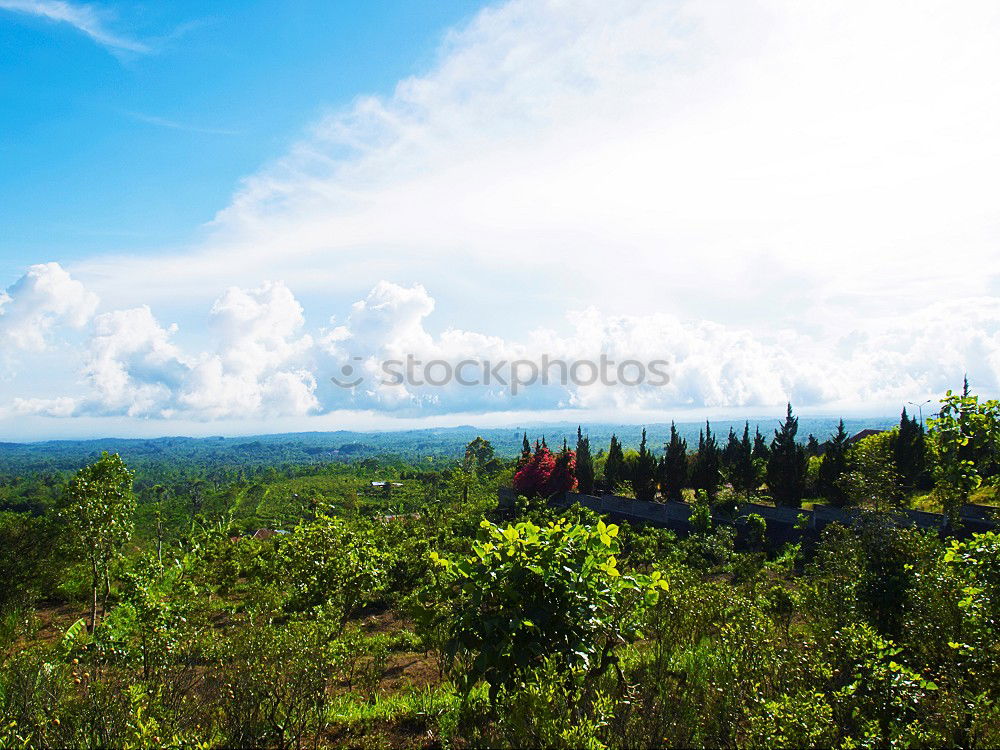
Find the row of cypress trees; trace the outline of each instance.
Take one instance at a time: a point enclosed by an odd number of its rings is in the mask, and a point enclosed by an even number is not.
[[[638,453],[626,459],[621,441],[613,434],[604,464],[603,489],[611,490],[629,483],[637,499],[651,500],[660,492],[669,500],[680,500],[685,487],[703,491],[713,498],[724,481],[748,499],[764,482],[777,505],[800,507],[807,490],[840,507],[848,501],[844,478],[851,469],[850,440],[841,419],[836,432],[822,447],[812,434],[805,445],[797,440],[798,421],[789,403],[785,418],[769,444],[757,427],[752,438],[746,421],[741,437],[731,428],[725,447],[721,447],[708,421],[699,435],[697,450],[689,453],[687,441],[680,437],[675,424],[671,424],[670,438],[659,457],[650,449],[644,428]],[[576,450],[572,452],[565,443],[560,454],[550,454],[543,438],[533,453],[526,432],[518,468],[521,483],[539,492],[555,488],[592,494],[598,486],[590,440],[578,426]],[[892,460],[901,493],[928,488],[931,484],[923,426],[903,410],[898,428],[891,436]],[[823,453],[813,487],[807,486],[808,458]],[[539,476],[519,471],[530,463]]]
[[[643,428],[638,454],[630,461],[626,461],[622,444],[616,435],[612,435],[604,467],[604,485],[607,490],[630,482],[637,499],[653,499],[659,489],[669,500],[680,500],[684,488],[703,490],[713,497],[724,480],[728,479],[735,489],[748,495],[761,486],[760,465],[768,466],[768,476],[790,488],[787,494],[790,500],[798,493],[799,503],[804,485],[806,457],[803,447],[796,442],[797,418],[793,416],[789,405],[787,418],[769,446],[759,431],[751,438],[747,421],[740,439],[732,429],[726,447],[721,449],[708,421],[700,433],[697,451],[689,455],[687,440],[680,437],[675,424],[671,424],[670,438],[659,459],[648,446],[646,432]],[[592,492],[594,488],[593,460],[588,439],[578,427],[577,460],[577,474],[580,492]],[[797,478],[801,471],[801,483]]]
[[[725,480],[737,491],[748,497],[765,482],[776,504],[799,508],[807,490],[808,457],[824,453],[813,490],[832,504],[843,505],[847,500],[841,479],[849,470],[849,438],[842,419],[824,449],[812,434],[804,446],[798,439],[798,419],[788,403],[785,418],[769,444],[757,428],[752,437],[746,421],[741,437],[731,428],[725,447],[721,447],[708,422],[699,434],[697,450],[689,453],[688,445],[672,422],[670,438],[658,459],[647,443],[646,432],[643,428],[638,454],[627,460],[620,440],[613,434],[604,465],[603,486],[609,490],[630,483],[637,499],[653,499],[659,489],[668,500],[681,500],[683,488],[703,490],[712,498]],[[903,409],[897,435],[893,439],[893,456],[902,490],[925,489],[929,480],[925,456],[925,439],[923,427]],[[589,440],[578,426],[576,456],[576,471],[579,492],[591,494],[596,486],[593,457]]]

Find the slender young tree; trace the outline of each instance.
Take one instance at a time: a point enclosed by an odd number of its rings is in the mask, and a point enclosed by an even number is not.
[[[157,484],[151,489],[156,499],[156,509],[155,513],[156,527],[156,544],[158,565],[162,568],[162,553],[163,531],[162,525],[163,507],[164,496],[166,495],[166,487],[161,484]]]
[[[979,397],[974,397],[971,393],[967,372],[963,378],[963,386],[962,395],[958,410],[958,423],[963,426],[962,432],[965,433],[970,423],[970,418],[975,416],[978,410],[977,404],[970,399],[976,398],[977,402]],[[976,444],[974,440],[968,440],[959,445],[957,455],[960,461],[970,461],[976,463],[977,455]]]
[[[189,534],[193,534],[195,522],[203,507],[204,503],[205,480],[198,478],[189,483],[190,505],[190,511]]]
[[[589,437],[583,436],[581,427],[578,425],[577,437],[576,460],[576,474],[579,492],[583,494],[593,494],[594,488],[594,471],[593,460],[590,451]]]
[[[785,420],[780,429],[775,431],[775,437],[771,444],[767,466],[767,482],[768,488],[777,505],[800,507],[805,489],[807,461],[804,449],[795,439],[798,428],[798,418],[793,416],[792,408],[789,402]]]
[[[70,533],[83,552],[90,568],[91,580],[89,630],[93,632],[98,621],[98,591],[104,588],[102,614],[106,612],[108,597],[110,593],[110,568],[132,532],[135,500],[132,490],[133,476],[118,454],[104,452],[97,462],[80,470],[70,482],[61,501],[60,513],[68,524]]]
[[[682,498],[682,490],[688,486],[688,473],[687,444],[685,440],[681,439],[672,421],[670,440],[666,447],[664,456],[660,464],[660,482],[662,490],[667,499],[679,502]]]

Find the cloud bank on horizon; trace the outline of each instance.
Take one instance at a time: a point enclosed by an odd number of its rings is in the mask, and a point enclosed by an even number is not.
[[[0,298],[0,340],[6,353],[69,349],[66,337],[83,328],[79,372],[84,388],[79,396],[15,397],[5,416],[123,416],[135,418],[212,420],[248,417],[302,417],[344,410],[382,411],[408,417],[437,414],[567,408],[639,412],[678,408],[774,407],[788,400],[803,406],[898,402],[955,386],[955,376],[972,364],[993,390],[1000,374],[1000,299],[988,297],[932,305],[911,316],[877,320],[839,340],[823,342],[785,329],[763,336],[742,329],[660,313],[638,316],[609,316],[594,307],[566,314],[567,334],[541,326],[520,341],[452,327],[435,336],[426,327],[436,303],[422,285],[404,286],[382,281],[352,306],[343,324],[307,331],[302,306],[283,282],[268,282],[255,289],[231,287],[216,300],[206,316],[215,346],[195,352],[177,345],[178,325],[162,326],[148,306],[96,313],[97,298],[56,263],[34,266]],[[613,362],[667,360],[670,382],[665,385],[610,386],[599,383],[539,382],[513,393],[506,382],[388,382],[381,364],[386,361],[438,361],[453,369],[461,362],[596,361],[603,355]],[[337,387],[329,378],[354,361],[362,382],[353,388]]]
[[[1000,173],[1000,6],[992,2],[879,2],[854,5],[766,0],[737,5],[712,2],[514,0],[488,8],[447,36],[431,71],[400,82],[391,96],[360,98],[351,108],[322,117],[282,158],[247,178],[195,248],[154,257],[93,257],[70,266],[38,264],[0,296],[0,365],[7,374],[2,417],[107,415],[160,420],[302,417],[355,409],[407,416],[569,408],[639,413],[659,409],[809,406],[851,409],[925,398],[955,386],[967,371],[981,392],[1000,393],[1000,192],[995,175]],[[447,361],[540,358],[593,359],[603,353],[618,358],[667,359],[671,380],[665,387],[541,386],[513,395],[503,388],[366,385],[342,390],[328,380],[348,359],[373,376],[381,361],[407,355]],[[39,363],[65,371],[55,383],[26,377]]]

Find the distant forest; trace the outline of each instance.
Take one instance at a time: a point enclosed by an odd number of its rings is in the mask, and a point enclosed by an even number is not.
[[[538,424],[505,428],[478,428],[473,426],[384,432],[334,431],[235,437],[169,437],[150,439],[107,438],[88,440],[58,440],[26,443],[0,442],[0,473],[55,470],[74,471],[83,463],[94,460],[104,451],[118,453],[135,469],[167,464],[204,468],[302,465],[383,456],[392,456],[410,462],[451,459],[476,437],[482,437],[490,442],[499,457],[512,458],[521,453],[523,432],[545,437],[553,445],[561,445],[564,439],[576,441],[577,423]],[[642,425],[592,424],[586,429],[594,445],[608,445],[613,434],[620,437],[624,447],[638,449]],[[822,441],[836,433],[838,419],[801,417],[799,431],[803,443],[811,433]],[[851,435],[865,429],[888,429],[898,422],[895,417],[844,419],[845,427]],[[662,446],[669,441],[671,424],[657,423],[646,426],[648,444]],[[695,444],[705,422],[684,422],[676,425],[679,436]],[[750,419],[750,427],[769,435],[782,422],[781,417]],[[713,420],[712,425],[717,434],[726,435],[731,428],[742,430],[745,420]]]

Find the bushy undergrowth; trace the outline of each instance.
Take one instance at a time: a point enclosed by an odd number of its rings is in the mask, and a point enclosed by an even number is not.
[[[137,538],[112,562],[107,609],[89,631],[86,602],[67,605],[84,619],[50,625],[37,597],[70,581],[80,558],[67,553],[61,565],[41,557],[24,562],[37,585],[19,587],[0,606],[0,747],[259,747],[382,746],[628,748],[639,747],[1000,746],[1000,536],[986,533],[959,542],[893,526],[879,513],[866,514],[854,528],[829,526],[815,545],[766,550],[762,524],[754,520],[741,535],[705,520],[687,539],[658,529],[617,526],[580,507],[556,510],[540,502],[523,503],[506,517],[493,510],[496,481],[473,474],[439,490],[412,514],[392,519],[307,508],[297,526],[266,539],[235,537],[228,528],[199,528],[159,551],[153,539]],[[47,535],[52,550],[62,549],[57,529],[8,519],[9,528]]]

